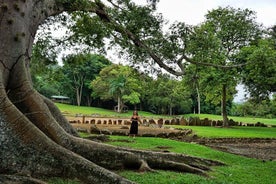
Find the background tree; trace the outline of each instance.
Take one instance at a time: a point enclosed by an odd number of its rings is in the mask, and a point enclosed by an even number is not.
[[[268,99],[272,92],[276,92],[276,55],[275,38],[270,37],[268,38],[264,38],[259,40],[256,44],[243,48],[241,53],[238,58],[242,63],[246,62],[247,64],[242,72],[242,81],[250,95],[250,98],[254,98],[256,102]]]
[[[115,78],[111,79],[109,82],[109,93],[116,98],[117,98],[117,112],[122,112],[123,106],[124,105],[122,100],[123,96],[125,93],[126,89],[127,81],[126,77],[121,74]]]
[[[138,104],[140,101],[140,93],[142,89],[139,80],[139,73],[133,69],[127,66],[113,64],[105,68],[101,71],[99,76],[91,83],[93,91],[93,96],[98,96],[102,99],[105,100],[111,99],[113,98],[116,102],[117,100],[117,109],[120,113],[125,102],[129,102],[131,104]]]
[[[149,82],[150,86],[149,87],[147,100],[150,107],[150,111],[157,114],[165,114],[172,115],[178,113],[186,113],[191,111],[191,107],[190,92],[189,88],[185,85],[183,81],[170,78],[168,75],[158,75],[158,79],[154,79],[153,78],[151,82]]]
[[[90,95],[92,91],[89,87],[89,85],[90,81],[96,78],[96,77],[99,73],[101,69],[110,64],[111,62],[102,56],[98,55],[88,54],[80,54],[76,55],[69,55],[65,58],[63,60],[64,65],[62,68],[64,74],[67,79],[69,79],[69,86],[71,86],[67,89],[74,89],[75,97],[77,104],[79,107],[81,104],[81,100],[86,98],[87,100],[88,107],[91,103]],[[83,91],[87,92],[86,93],[86,97],[83,95]]]
[[[186,85],[187,86],[188,86],[191,92],[191,96],[193,103],[194,114],[195,112],[196,114],[196,108],[199,115],[201,112],[201,108],[202,102],[201,104],[202,95],[202,91],[200,85],[200,69],[204,69],[197,65],[189,65],[186,70],[186,73],[184,78],[183,76],[183,80]]]
[[[62,88],[58,80],[62,78],[62,74],[60,71],[60,66],[58,66],[56,61],[57,59],[57,55],[53,52],[46,52],[45,48],[49,43],[45,41],[37,41],[33,48],[32,59],[31,57],[30,67],[31,75],[33,83],[35,89],[39,91],[40,93],[49,98],[53,95],[58,95],[62,93],[62,91],[61,93]]]
[[[191,37],[191,41],[188,49],[193,56],[193,60],[205,63],[214,67],[206,67],[202,70],[200,70],[201,82],[201,87],[204,88],[206,100],[216,104],[221,104],[221,110],[223,118],[224,126],[228,126],[227,109],[227,101],[232,101],[234,93],[236,93],[235,88],[239,79],[237,71],[237,67],[241,67],[241,65],[237,65],[237,61],[235,59],[236,55],[239,53],[241,48],[246,46],[257,39],[260,35],[260,31],[254,17],[255,13],[247,9],[244,10],[227,7],[225,8],[220,8],[208,12],[206,16],[206,21],[196,28],[194,29],[194,33]],[[225,66],[223,67],[215,67],[217,66]]]

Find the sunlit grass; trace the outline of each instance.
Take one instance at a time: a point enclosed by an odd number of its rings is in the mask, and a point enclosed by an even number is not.
[[[92,115],[106,117],[128,117],[128,118],[132,116],[133,110],[129,110],[128,112],[120,113],[113,111],[115,110],[110,110],[101,108],[91,107],[81,106],[77,106],[66,104],[56,103],[57,106],[61,111],[64,115],[69,116],[74,116],[77,114],[88,115]],[[168,116],[162,116],[153,114],[149,112],[143,111],[139,111],[139,115],[142,117],[150,117],[155,118],[166,117]]]
[[[237,126],[226,128],[219,127],[201,126],[183,126],[176,125],[172,126],[172,127],[184,129],[192,129],[194,134],[195,134],[200,137],[215,138],[276,138],[276,128],[258,127],[253,127]]]
[[[221,161],[227,166],[213,167],[213,171],[209,172],[210,177],[208,178],[192,174],[164,171],[159,171],[156,173],[140,173],[129,171],[123,171],[119,173],[125,177],[140,184],[156,184],[154,183],[163,184],[188,184],[192,183],[215,184],[221,183],[245,184],[243,183],[258,184],[260,183],[265,184],[275,184],[276,162],[274,161],[268,161],[264,162],[260,160],[252,159],[219,151],[200,145],[159,138],[154,138],[138,137],[134,139],[126,137],[112,136],[113,141],[109,143],[118,146],[128,147],[137,149],[158,150],[158,146],[168,147],[167,151],[185,154],[193,156]]]

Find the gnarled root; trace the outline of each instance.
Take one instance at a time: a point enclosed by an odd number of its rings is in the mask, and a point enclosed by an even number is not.
[[[5,112],[3,116],[9,127],[24,145],[40,152],[45,152],[50,155],[54,162],[53,169],[48,171],[47,175],[57,175],[67,177],[77,178],[85,183],[134,183],[108,170],[109,169],[136,169],[142,171],[153,171],[153,169],[162,169],[193,173],[206,176],[206,172],[214,165],[224,165],[220,162],[179,154],[145,151],[122,148],[103,144],[76,137],[76,133],[52,102],[45,98],[30,88],[26,88],[25,84],[23,91],[11,91],[8,97],[3,96],[1,102],[0,108]],[[37,175],[43,172],[33,169],[30,175]],[[42,164],[49,166],[45,161]]]

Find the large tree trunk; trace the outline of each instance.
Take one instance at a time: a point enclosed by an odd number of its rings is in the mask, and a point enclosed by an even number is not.
[[[221,99],[222,108],[223,124],[224,128],[225,127],[229,126],[227,114],[227,108],[226,110],[227,104],[226,106],[227,94],[227,85],[225,84],[223,84],[222,91],[222,101]]]
[[[195,173],[205,175],[210,166],[215,165],[220,165],[219,162],[176,154],[166,153],[154,153],[147,151],[134,150],[119,148],[82,139],[78,137],[76,132],[63,116],[54,104],[49,100],[41,96],[38,92],[34,90],[31,81],[29,70],[29,65],[34,37],[39,24],[42,23],[47,16],[59,13],[64,10],[62,4],[58,4],[53,0],[44,1],[34,0],[23,1],[0,0],[1,9],[0,16],[0,143],[1,147],[0,152],[0,180],[13,181],[18,175],[13,178],[6,175],[14,174],[18,174],[23,177],[22,184],[29,177],[56,176],[70,178],[77,178],[85,183],[133,183],[110,171],[110,169],[134,168],[144,170],[151,170],[151,168],[166,169]],[[44,182],[30,178],[29,183],[42,183]],[[68,4],[64,7],[68,8]]]

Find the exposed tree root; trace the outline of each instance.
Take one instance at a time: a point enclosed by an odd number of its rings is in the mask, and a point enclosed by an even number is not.
[[[3,184],[17,184],[21,183],[34,184],[47,184],[46,182],[30,177],[15,175],[1,175],[0,173],[0,183]]]
[[[31,147],[39,152],[47,152],[55,162],[59,164],[53,166],[52,173],[49,171],[45,174],[54,176],[58,173],[59,176],[77,178],[85,183],[134,183],[108,170],[109,169],[134,169],[142,171],[153,171],[153,169],[157,169],[172,170],[182,172],[187,172],[207,176],[206,171],[210,170],[210,166],[219,165],[224,165],[216,161],[198,158],[180,154],[156,152],[136,150],[116,147],[80,138],[76,136],[76,132],[62,115],[55,105],[49,100],[43,97],[35,91],[29,85],[25,85],[10,92],[8,97],[2,95],[0,108],[4,113],[3,117],[13,132],[20,140],[22,144]],[[44,172],[38,170],[31,170],[31,175],[35,176]],[[47,165],[48,163],[41,162],[40,165]],[[7,170],[13,170],[13,167]],[[1,94],[5,94],[2,90]]]

